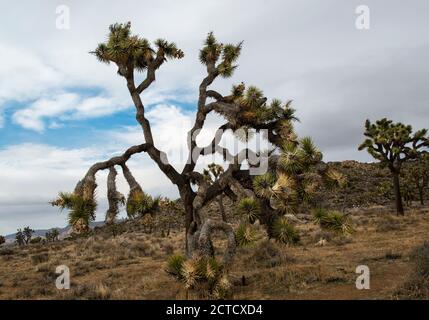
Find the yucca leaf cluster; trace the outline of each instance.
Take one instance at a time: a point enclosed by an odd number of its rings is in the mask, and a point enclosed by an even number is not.
[[[148,214],[154,214],[160,207],[161,197],[157,196],[158,197],[153,197],[146,193],[141,191],[137,192],[131,192],[129,195],[126,206],[127,214],[129,218],[142,217]]]
[[[174,58],[178,59],[183,58],[184,54],[176,45],[163,39],[159,39],[154,42],[155,47],[152,47],[148,40],[131,33],[131,22],[125,24],[117,23],[110,26],[108,38],[106,42],[100,43],[92,53],[97,57],[99,61],[109,64],[111,62],[115,63],[119,68],[119,75],[126,76],[131,70],[143,71],[158,58],[164,60],[167,58]]]
[[[258,234],[256,228],[252,225],[248,223],[241,223],[238,227],[235,233],[235,235],[236,241],[238,246],[243,247],[249,246],[253,244],[257,241],[258,237]]]
[[[323,208],[319,208],[314,210],[313,214],[313,218],[316,223],[319,224],[322,229],[333,232],[333,233],[341,235],[346,235],[351,234],[354,230],[353,225],[349,217],[342,213],[337,211],[329,210]]]
[[[52,206],[58,206],[61,210],[68,209],[68,221],[70,225],[79,230],[88,228],[90,222],[95,220],[95,215],[97,204],[93,197],[85,197],[74,193],[60,192],[58,198],[50,203]]]
[[[286,217],[280,217],[275,220],[275,221],[273,225],[273,230],[274,238],[279,242],[284,244],[291,245],[297,244],[300,240],[300,236],[298,231],[289,221]]]
[[[245,222],[251,224],[255,223],[259,216],[260,212],[260,207],[256,199],[252,198],[244,198],[239,202],[238,207],[238,213],[243,217]]]
[[[230,296],[232,286],[227,277],[223,267],[215,258],[203,257],[196,257],[188,260],[181,255],[173,255],[168,258],[165,271],[183,284],[186,290],[194,290],[203,295],[209,298],[224,299]]]

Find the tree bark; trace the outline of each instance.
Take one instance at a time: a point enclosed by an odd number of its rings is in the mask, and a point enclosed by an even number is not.
[[[228,222],[227,219],[225,209],[223,203],[223,196],[222,194],[218,196],[217,200],[221,214],[222,218],[222,221],[227,222]]]
[[[424,188],[420,186],[418,186],[419,194],[420,201],[421,205],[424,205],[424,194],[423,190]]]
[[[227,265],[231,263],[236,251],[236,240],[233,228],[230,224],[223,222],[215,221],[208,218],[203,224],[200,233],[199,232],[198,245],[199,251],[201,255],[209,257],[214,257],[214,249],[212,241],[212,235],[215,230],[223,231],[226,235],[228,240],[228,245],[225,251],[223,259],[223,264]]]
[[[403,206],[401,193],[400,189],[399,172],[394,171],[393,174],[393,183],[394,187],[395,199],[397,214],[400,215],[404,215],[404,211]]]
[[[106,224],[114,224],[116,217],[119,212],[119,204],[124,196],[117,191],[116,184],[116,180],[117,172],[114,167],[110,167],[107,182],[107,194],[109,206],[108,211],[107,209],[105,220]]]

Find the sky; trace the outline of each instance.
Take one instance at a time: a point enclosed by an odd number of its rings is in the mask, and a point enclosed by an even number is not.
[[[180,161],[174,161],[182,149],[195,114],[198,86],[206,71],[198,60],[198,51],[207,33],[213,31],[221,43],[235,43],[244,41],[238,68],[232,78],[217,80],[211,87],[227,95],[232,84],[241,82],[261,88],[269,99],[292,100],[301,121],[295,125],[300,136],[310,135],[323,152],[325,161],[355,160],[372,161],[367,153],[356,150],[362,139],[363,125],[366,118],[374,120],[385,117],[411,124],[416,129],[428,127],[429,84],[429,39],[427,35],[429,5],[428,1],[362,0],[255,1],[250,0],[122,1],[50,1],[22,0],[18,2],[0,0],[0,136],[0,234],[8,234],[28,225],[36,229],[66,226],[66,215],[47,204],[61,191],[71,191],[91,164],[121,153],[129,146],[143,142],[141,132],[135,121],[134,110],[123,78],[117,76],[115,67],[99,63],[89,52],[106,39],[109,24],[132,21],[132,31],[152,41],[158,38],[174,41],[185,53],[185,58],[165,63],[157,74],[157,80],[142,96],[152,125],[156,143],[180,168]],[[177,191],[146,155],[139,155],[132,158],[129,164],[144,189],[154,195],[177,197]],[[106,209],[105,194],[106,171],[98,174],[99,186],[97,193],[100,203],[96,220],[102,220]],[[198,143],[207,143],[222,120],[211,115]],[[355,27],[360,15],[355,9],[364,4],[369,10],[369,30]],[[118,177],[119,190],[127,194],[126,182]],[[68,10],[68,29],[64,23],[64,7]]]

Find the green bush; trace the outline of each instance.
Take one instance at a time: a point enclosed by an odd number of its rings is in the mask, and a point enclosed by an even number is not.
[[[322,229],[327,230],[333,232],[337,234],[341,234],[343,235],[352,233],[354,230],[351,222],[348,216],[343,214],[340,212],[327,210],[323,208],[319,208],[313,211],[313,215],[314,221],[319,224]]]

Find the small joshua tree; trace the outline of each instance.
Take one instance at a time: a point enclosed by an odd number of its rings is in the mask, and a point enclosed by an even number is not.
[[[208,165],[208,169],[204,169],[203,174],[206,180],[207,181],[211,184],[217,180],[224,171],[223,167],[217,164],[213,163]],[[223,202],[223,194],[221,194],[216,198],[221,214],[223,222],[227,222],[227,219],[225,210]]]
[[[429,184],[429,154],[426,154],[411,163],[408,174],[408,178],[413,185],[414,185],[418,192],[419,198],[421,205],[424,205],[424,197],[425,191]]]
[[[54,242],[59,240],[59,234],[60,236],[59,230],[55,228],[56,229],[52,229],[52,230],[45,233],[45,237],[47,242]]]
[[[19,245],[20,246],[22,246],[26,244],[25,237],[23,232],[22,229],[18,229],[16,234],[15,237],[15,243]]]
[[[25,243],[25,244],[29,244],[31,241],[32,236],[35,231],[28,226],[24,228],[23,233],[25,240],[24,239]]]
[[[429,144],[427,136],[427,130],[423,129],[418,131],[413,134],[411,126],[400,123],[393,123],[393,121],[384,118],[373,124],[368,119],[365,124],[365,130],[364,135],[368,138],[359,146],[359,150],[365,149],[376,159],[380,161],[383,166],[387,166],[392,173],[397,215],[404,215],[404,210],[402,200],[400,185],[400,173],[404,162],[417,158],[427,151]]]

